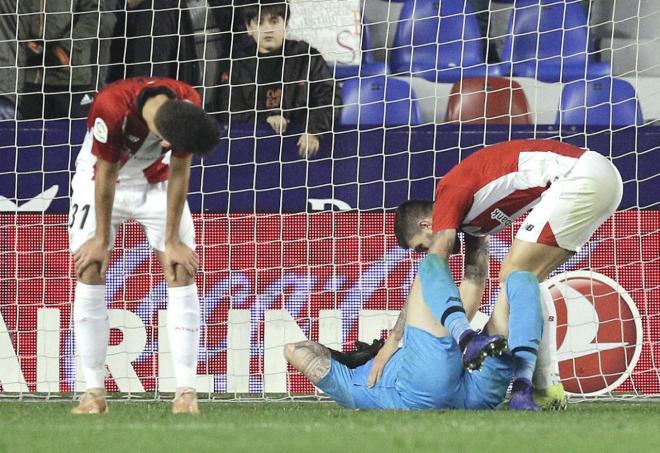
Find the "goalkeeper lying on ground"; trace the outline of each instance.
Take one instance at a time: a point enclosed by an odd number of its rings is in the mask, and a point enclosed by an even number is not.
[[[506,340],[495,331],[487,331],[491,336],[476,334],[471,344],[459,346],[438,319],[446,313],[460,299],[447,268],[447,262],[432,253],[421,262],[419,272],[414,281],[402,315],[393,330],[403,330],[403,344],[386,364],[380,376],[370,376],[374,358],[354,368],[350,362],[354,359],[373,357],[382,343],[374,342],[371,348],[353,353],[339,353],[312,341],[305,341],[285,345],[284,353],[287,361],[339,404],[347,408],[400,409],[434,409],[445,408],[468,409],[495,409],[503,403],[514,372],[513,358],[506,349]],[[540,340],[543,328],[542,306],[513,298],[510,307],[510,319],[516,323],[509,325],[508,340],[510,349],[521,341]],[[513,275],[514,280],[529,278],[526,272],[518,272]],[[465,306],[466,313],[474,313],[477,307]],[[490,319],[488,327],[503,325]],[[477,372],[469,372],[465,370],[480,368]],[[470,305],[479,303],[475,300],[469,300]]]

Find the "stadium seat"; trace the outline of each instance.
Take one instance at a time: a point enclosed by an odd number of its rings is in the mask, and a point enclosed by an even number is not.
[[[339,80],[354,77],[362,77],[367,76],[389,74],[389,68],[386,61],[375,59],[374,54],[371,32],[371,28],[368,26],[369,22],[367,17],[363,14],[362,19],[361,54],[361,60],[360,65],[345,65],[329,61],[330,72],[334,74],[334,78]]]
[[[373,127],[412,125],[421,124],[421,112],[414,92],[409,84],[402,80],[384,76],[374,76],[359,79],[355,78],[346,80],[342,87],[342,95],[343,103],[341,119],[341,124],[348,126]]]
[[[643,121],[641,109],[637,99],[635,90],[631,84],[624,80],[607,77],[598,80],[586,81],[576,81],[565,85],[562,91],[560,109],[556,118],[556,125],[563,126],[581,125],[592,126],[614,126],[641,125]]]
[[[532,124],[532,115],[529,110],[529,105],[523,89],[517,82],[504,78],[491,77],[493,78],[477,78],[465,79],[454,84],[450,94],[444,122],[452,122],[459,121],[465,124]]]
[[[500,65],[485,65],[482,39],[476,17],[469,3],[463,0],[444,1],[440,2],[427,0],[408,0],[403,6],[393,44],[390,63],[393,74],[411,74],[431,81],[452,83],[467,77],[482,77],[488,75],[501,75]]]
[[[610,74],[610,67],[608,63],[594,61],[587,53],[592,49],[589,33],[588,19],[582,0],[516,0],[509,24],[509,33],[505,38],[502,59],[509,67],[508,73],[515,76],[536,78],[546,82],[568,82],[587,78],[592,79],[605,76]]]

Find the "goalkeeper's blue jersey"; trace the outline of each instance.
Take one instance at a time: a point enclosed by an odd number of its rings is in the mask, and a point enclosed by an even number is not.
[[[419,409],[446,408],[469,409],[490,409],[498,407],[504,400],[513,372],[513,359],[507,354],[497,358],[487,358],[479,371],[471,373],[464,371],[460,349],[451,337],[436,337],[421,329],[406,325],[403,345],[389,360],[378,383],[372,389],[367,386],[368,379],[373,360],[353,370],[332,359],[331,371],[316,385],[341,405],[348,408],[379,409]]]

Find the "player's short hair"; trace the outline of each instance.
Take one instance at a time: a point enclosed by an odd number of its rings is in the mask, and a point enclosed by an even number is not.
[[[408,242],[420,230],[419,225],[419,221],[432,213],[433,207],[433,202],[422,200],[410,200],[403,203],[396,209],[395,214],[394,232],[399,246],[405,249],[411,248]]]
[[[199,155],[206,155],[212,153],[219,141],[219,134],[217,124],[202,108],[190,102],[171,99],[164,103],[157,111],[154,118],[155,125],[162,138],[169,142],[174,150],[189,152]]]
[[[281,17],[287,25],[290,17],[290,10],[288,2],[285,0],[259,0],[258,2],[247,5],[241,8],[241,13],[245,24],[248,25],[254,20],[259,24],[263,21],[266,16]]]

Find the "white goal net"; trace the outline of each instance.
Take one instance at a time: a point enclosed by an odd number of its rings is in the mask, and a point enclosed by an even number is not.
[[[610,156],[624,178],[624,197],[618,212],[599,229],[587,246],[543,284],[543,296],[553,301],[561,376],[566,389],[577,398],[651,397],[660,394],[660,152],[660,59],[659,0],[518,0],[514,2],[405,0],[291,0],[286,39],[305,40],[321,52],[327,65],[313,74],[310,53],[291,59],[319,86],[331,87],[322,98],[316,87],[290,99],[282,96],[283,110],[309,109],[306,117],[293,114],[285,134],[276,133],[257,108],[230,112],[237,89],[277,83],[244,78],[252,57],[239,54],[253,39],[244,29],[239,2],[201,0],[84,2],[91,9],[75,10],[80,2],[0,1],[0,397],[57,396],[83,390],[75,352],[72,318],[74,278],[67,236],[70,184],[85,129],[84,117],[95,91],[110,81],[137,75],[171,76],[198,86],[207,107],[222,122],[223,140],[213,156],[193,165],[189,201],[195,220],[201,268],[197,279],[202,316],[197,390],[212,399],[269,399],[316,395],[315,387],[283,361],[282,344],[307,338],[337,349],[351,349],[355,340],[371,341],[391,329],[411,284],[420,256],[398,248],[392,233],[393,209],[408,198],[433,199],[435,183],[454,165],[483,146],[517,138],[557,138]],[[106,388],[124,397],[156,398],[175,389],[164,314],[167,305],[165,279],[138,225],[130,222],[119,231],[107,276],[107,299],[111,327]],[[490,277],[481,310],[488,316],[498,292],[497,274],[517,224],[491,239]],[[299,138],[312,128],[321,145],[315,156],[301,157]],[[450,264],[457,281],[462,275],[462,257],[456,254]],[[284,82],[306,88],[310,80],[292,77]],[[289,78],[286,55],[278,70]]]

